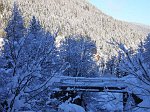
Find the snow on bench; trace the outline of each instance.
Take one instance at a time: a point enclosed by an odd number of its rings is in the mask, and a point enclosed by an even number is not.
[[[127,86],[124,80],[123,79],[115,78],[103,78],[105,77],[97,78],[93,78],[77,77],[59,77],[59,82],[58,80],[52,84],[54,85],[52,86],[63,89],[68,90],[68,91],[72,89],[76,90],[85,91],[105,91],[103,90],[113,91],[115,90],[117,92],[124,92],[123,89],[125,89]]]

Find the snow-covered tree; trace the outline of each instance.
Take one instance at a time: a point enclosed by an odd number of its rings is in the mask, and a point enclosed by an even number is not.
[[[39,23],[33,16],[33,18],[29,27],[28,33],[24,41],[24,44],[21,51],[19,61],[18,59],[18,64],[20,68],[18,71],[22,76],[20,77],[26,77],[28,78],[24,80],[27,81],[28,81],[28,85],[25,87],[24,88],[24,93],[22,94],[26,94],[26,96],[22,98],[25,100],[24,106],[24,110],[29,109],[30,111],[30,109],[35,111],[39,110],[43,111],[47,108],[51,108],[50,107],[46,105],[47,100],[48,102],[50,91],[48,83],[49,83],[51,78],[57,73],[60,71],[56,71],[55,66],[54,57],[55,59],[54,49],[55,51],[54,39],[55,37],[51,34],[48,32],[46,32],[42,27],[41,29]],[[31,107],[29,108],[29,107],[25,109],[26,105],[25,104],[27,104],[29,103]],[[30,80],[27,79],[29,78]]]
[[[15,75],[16,70],[14,69],[16,69],[15,65],[16,67],[16,62],[18,58],[25,35],[26,31],[26,28],[24,26],[24,22],[20,12],[16,3],[14,3],[14,6],[11,18],[8,22],[6,29],[5,28],[6,35],[4,39],[5,44],[4,47],[5,51],[4,49],[3,54],[4,56],[3,57],[6,61],[5,65],[4,63],[5,68],[13,68],[13,75]]]
[[[147,63],[150,67],[150,60],[149,62],[150,58],[150,33],[147,37],[147,40],[146,38],[145,42],[143,46],[140,46],[140,50],[143,50],[140,52],[143,52],[144,62]]]
[[[29,28],[29,32],[36,36],[41,30],[42,29],[40,23],[35,17],[34,15],[32,19],[33,20],[31,20]],[[35,36],[35,38],[36,38],[36,37]]]
[[[85,37],[78,35],[73,35],[75,36],[66,37],[65,39],[61,44],[60,48],[58,48],[59,52],[59,55],[62,63],[67,62],[70,66],[69,68],[65,70],[64,75],[68,76],[79,77],[93,77],[98,76],[98,67],[96,63],[93,59],[93,55],[95,50],[96,50],[96,46],[94,41],[92,41],[89,37]]]
[[[18,61],[20,54],[21,48],[22,50],[23,41],[25,36],[25,32],[26,30],[24,26],[24,22],[19,10],[17,4],[14,4],[14,6],[11,18],[5,30],[6,31],[6,35],[4,38],[4,44],[3,48],[1,52],[2,52],[0,56],[1,64],[1,70],[0,74],[2,85],[0,86],[4,89],[3,90],[1,95],[4,95],[2,99],[3,99],[2,102],[7,102],[7,106],[9,107],[9,111],[11,111],[13,109],[13,105],[16,97],[19,93],[18,89],[19,81],[17,84],[18,70]]]
[[[15,3],[14,2],[14,7],[12,13],[11,19],[9,21],[5,30],[6,32],[6,38],[12,41],[18,41],[25,36],[25,30],[26,30],[24,26],[24,21],[22,17],[21,12],[20,12],[17,4]]]
[[[116,64],[116,56],[113,56],[113,58],[112,56],[110,60],[106,62],[106,66],[105,73],[109,73],[113,75],[114,75]]]
[[[126,47],[124,44],[115,42],[115,43],[120,49],[120,53],[119,53],[121,56],[120,61],[117,66],[117,70],[121,71],[120,72],[120,74],[122,74],[126,73],[127,75],[128,76],[124,77],[126,84],[128,84],[128,92],[131,93],[137,94],[143,101],[141,104],[137,105],[132,105],[130,109],[131,110],[133,110],[133,107],[138,107],[134,109],[136,110],[144,111],[141,109],[146,109],[147,112],[148,110],[149,112],[150,108],[148,105],[150,105],[148,101],[147,103],[147,99],[150,99],[150,89],[149,91],[150,85],[150,75],[149,60],[147,60],[147,57],[149,57],[149,49],[148,45],[149,43],[149,39],[145,41],[145,44],[141,44],[139,49],[135,52],[131,52],[131,49]],[[130,99],[129,102],[131,101]],[[146,62],[145,60],[146,58]],[[127,106],[128,108],[128,105]]]
[[[18,13],[19,9],[15,3],[12,16],[6,29],[6,35],[5,40],[4,47],[0,56],[1,63],[0,70],[0,92],[1,104],[5,104],[6,105],[6,109],[10,112],[15,111],[26,111],[31,110],[38,111],[34,109],[36,108],[40,109],[40,107],[38,104],[41,104],[41,102],[45,102],[44,103],[45,108],[41,108],[41,109],[46,108],[46,101],[48,101],[49,95],[49,85],[47,85],[52,77],[52,75],[55,75],[55,68],[52,66],[55,64],[54,60],[55,56],[53,55],[54,49],[54,36],[48,32],[47,32],[43,29],[41,27],[38,21],[37,21],[34,16],[31,22],[30,27],[27,34],[24,33],[25,29],[24,25],[23,20],[19,12]],[[5,107],[2,108],[5,110]]]

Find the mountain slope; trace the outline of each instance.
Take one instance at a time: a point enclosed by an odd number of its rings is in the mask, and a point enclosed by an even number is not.
[[[111,40],[112,38],[118,41],[124,42],[125,43],[129,46],[136,48],[140,40],[144,39],[150,31],[150,29],[137,25],[117,20],[105,14],[98,9],[92,5],[86,0],[33,0],[14,0],[18,3],[22,13],[26,21],[27,24],[33,15],[37,17],[41,22],[41,23],[46,29],[50,31],[54,31],[58,28],[60,28],[60,30],[59,35],[64,36],[66,36],[72,34],[78,34],[87,35],[89,36],[96,41],[99,53],[101,53],[105,55],[113,55],[115,51],[111,48],[113,47],[106,42]],[[0,12],[2,15],[1,17],[2,23],[7,23],[8,18],[11,14],[11,9],[13,5],[13,0],[0,0],[1,7],[2,7]],[[4,24],[0,26],[5,26]]]

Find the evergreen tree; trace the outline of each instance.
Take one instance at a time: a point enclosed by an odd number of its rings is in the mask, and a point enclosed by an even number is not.
[[[40,32],[39,31],[43,30],[42,29],[40,23],[35,17],[34,15],[30,23],[29,29],[29,33],[33,33],[31,34],[36,35]]]
[[[13,69],[13,76],[15,75],[16,71],[17,61],[20,54],[21,48],[23,44],[25,35],[26,29],[24,26],[24,21],[20,12],[16,3],[14,3],[13,11],[11,17],[11,18],[8,22],[7,26],[5,30],[6,31],[6,35],[4,39],[4,50],[2,51],[3,56],[2,56],[5,61],[5,64],[2,65],[7,69]]]
[[[6,32],[6,38],[10,40],[8,41],[18,41],[22,38],[24,37],[26,29],[25,29],[24,25],[24,21],[22,17],[21,12],[20,12],[17,4],[15,3],[14,2],[14,6],[11,18],[9,21],[5,30]]]

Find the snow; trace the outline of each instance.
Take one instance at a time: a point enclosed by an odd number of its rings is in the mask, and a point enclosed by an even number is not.
[[[78,86],[87,87],[85,86],[92,87],[113,87],[111,86],[121,88],[126,88],[127,86],[124,79],[114,78],[107,77],[106,79],[106,77],[94,78],[77,77],[76,77],[74,77],[60,76],[62,77],[54,78],[58,80],[56,81],[55,79],[53,84],[55,86],[69,86],[67,87],[71,86],[69,87]]]
[[[106,110],[110,112],[119,111],[123,111],[123,98],[122,93],[126,92],[131,94],[128,94],[127,102],[124,109],[133,110],[136,112],[150,112],[150,88],[149,83],[150,79],[149,75],[150,71],[149,68],[145,69],[148,66],[143,64],[142,65],[139,59],[140,54],[136,60],[134,57],[130,57],[129,50],[124,44],[120,43],[116,43],[119,47],[128,57],[130,61],[127,61],[126,56],[122,54],[123,60],[119,65],[120,69],[126,70],[131,73],[127,76],[122,78],[110,77],[108,73],[104,75],[108,77],[98,77],[103,75],[99,72],[99,67],[96,62],[92,60],[93,54],[93,48],[95,53],[96,46],[95,42],[88,38],[77,35],[66,38],[62,41],[63,36],[59,35],[55,38],[51,33],[45,31],[41,26],[39,21],[34,17],[31,21],[29,29],[24,28],[24,21],[22,16],[20,15],[19,10],[16,5],[12,17],[6,28],[6,32],[7,34],[5,39],[4,48],[0,55],[0,99],[3,101],[0,101],[0,105],[5,102],[5,106],[7,104],[9,110],[15,111],[26,110],[34,110],[40,112],[48,110],[52,107],[52,109],[59,109],[59,112],[85,112],[85,110],[92,112]],[[132,93],[143,99],[143,102],[139,99],[140,104],[134,105],[137,101],[133,98]],[[50,97],[53,92],[56,92],[56,99],[52,100]],[[3,41],[0,37],[0,45]],[[110,61],[110,65],[115,61]],[[57,97],[57,93],[61,92]],[[61,90],[65,88],[65,91]],[[59,99],[58,97],[62,97]],[[78,106],[80,105],[84,107]]]
[[[67,103],[61,103],[63,104],[59,105],[59,111],[62,112],[85,112],[84,108],[82,108],[82,107],[75,104]]]

